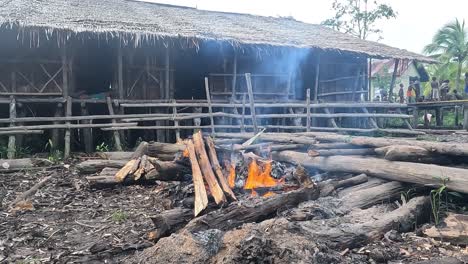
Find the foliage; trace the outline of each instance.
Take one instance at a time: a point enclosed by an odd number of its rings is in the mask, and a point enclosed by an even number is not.
[[[392,7],[386,4],[381,4],[376,0],[372,1],[366,0],[335,0],[332,4],[332,8],[335,12],[335,16],[322,22],[322,24],[330,27],[336,30],[353,35],[362,39],[367,39],[372,34],[376,34],[380,40],[381,30],[376,27],[376,23],[381,20],[387,20],[392,18],[396,18],[397,14]]]
[[[63,155],[62,151],[58,150],[54,145],[51,139],[49,139],[45,146],[45,149],[48,149],[49,153],[48,158],[49,161],[53,163],[57,163],[61,161],[63,159]]]
[[[431,202],[432,216],[433,214],[435,224],[438,225],[440,222],[441,211],[442,205],[443,197],[447,198],[446,190],[447,188],[446,184],[449,180],[449,178],[441,178],[442,184],[438,189],[431,190],[430,194]],[[445,205],[447,205],[447,201],[446,200]]]
[[[103,142],[102,143],[96,146],[96,151],[99,152],[107,152],[109,151],[109,147],[107,143]]]
[[[127,215],[123,210],[120,209],[112,213],[111,217],[113,221],[117,223],[121,223],[127,220],[128,216]]]
[[[455,77],[456,89],[459,90],[462,70],[464,65],[466,65],[468,58],[468,31],[465,26],[465,21],[460,22],[457,18],[456,20],[449,23],[437,31],[433,38],[432,43],[428,44],[424,49],[424,52],[438,59],[445,64],[451,64],[456,64],[456,75]],[[450,67],[449,65],[445,67]]]

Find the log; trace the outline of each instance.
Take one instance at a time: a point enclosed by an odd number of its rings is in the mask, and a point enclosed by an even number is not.
[[[20,159],[0,159],[0,166],[4,169],[24,169],[31,168],[35,166],[48,165],[52,165],[52,164],[49,160],[45,159],[35,158],[22,158]]]
[[[97,153],[102,159],[117,160],[130,160],[133,154],[133,152],[115,151],[117,152],[103,152]]]
[[[187,148],[189,155],[190,163],[191,161],[192,175],[195,195],[194,204],[194,215],[196,216],[207,207],[208,203],[208,199],[206,191],[202,173],[198,162],[196,156],[195,148],[192,140],[187,140]]]
[[[141,160],[141,157],[145,156],[147,152],[147,149],[148,143],[143,141],[139,145],[134,152],[131,157],[131,160],[126,163],[115,175],[116,180],[119,182],[123,182],[127,176],[133,174],[139,169]],[[138,175],[137,173],[136,177],[139,178],[142,174]]]
[[[398,181],[432,186],[433,187],[439,187],[444,184],[443,180],[446,176],[450,180],[445,183],[448,189],[464,193],[468,193],[468,170],[435,165],[406,162],[390,161],[377,158],[348,156],[310,157],[305,153],[301,153],[292,151],[284,151],[275,153],[274,159],[278,161],[289,162],[295,164],[299,164],[307,168],[315,168],[326,171],[338,172],[361,173],[393,181]]]
[[[199,164],[205,180],[207,183],[210,191],[217,205],[225,202],[226,200],[225,196],[222,190],[217,181],[208,158],[205,148],[205,146],[201,132],[193,134],[193,141]]]
[[[95,159],[97,160],[87,160],[77,164],[76,168],[80,173],[85,174],[90,174],[98,172],[107,167],[112,168],[122,168],[128,162],[125,160],[100,160]]]
[[[398,198],[400,198],[401,194],[406,188],[402,183],[393,181],[386,183],[373,187],[364,189],[342,196],[341,198],[343,202],[340,207],[343,212],[347,212],[354,208],[358,208],[365,209],[377,204],[383,203],[390,202]]]
[[[380,155],[385,159],[392,161],[403,161],[423,163],[433,164],[446,165],[453,163],[453,161],[457,161],[456,157],[449,157],[442,155],[435,154],[428,151],[427,149],[417,146],[394,145],[375,149],[376,153]]]
[[[371,188],[385,183],[389,181],[387,181],[379,178],[369,178],[368,176],[368,181],[360,184],[342,189],[338,191],[338,197],[341,198],[351,193],[357,192],[361,190]]]
[[[308,152],[309,156],[313,157],[318,156],[325,156],[346,155],[358,155],[362,156],[367,155],[374,155],[376,154],[373,148],[359,148],[355,149],[330,149],[328,150],[324,149],[316,150],[310,149]]]
[[[52,179],[52,178],[57,176],[56,172],[55,174],[54,172],[53,174],[44,178],[34,185],[29,189],[21,194],[22,195],[17,196],[13,202],[11,203],[11,207],[14,207],[17,203],[25,200],[36,193],[36,192]]]
[[[258,222],[276,216],[278,211],[296,206],[300,203],[309,200],[317,199],[319,195],[319,188],[312,186],[289,192],[278,194],[268,198],[260,198],[252,205],[238,202],[230,204],[228,207],[216,210],[190,221],[184,229],[193,233],[196,232],[209,229],[215,229],[228,230],[240,226],[245,223]]]
[[[180,153],[184,151],[186,147],[185,145],[181,144],[162,143],[160,142],[149,142],[148,146],[147,147],[147,153],[149,156],[156,157],[161,154],[166,154],[175,155],[176,153]]]
[[[323,197],[328,196],[334,191],[340,188],[344,188],[360,184],[368,181],[367,175],[363,174],[361,174],[344,180],[336,181],[338,180],[333,180],[325,181],[318,183],[318,187],[320,188],[320,197]],[[299,164],[298,168],[303,168]]]
[[[360,147],[351,144],[345,143],[319,143],[317,144],[310,145],[310,148],[315,150],[318,149],[355,149]]]
[[[426,236],[455,244],[468,245],[468,215],[457,214],[453,213],[449,213],[444,219],[442,223],[438,226],[432,226],[424,230],[423,232]]]
[[[209,157],[211,162],[212,167],[223,190],[225,194],[233,200],[237,200],[236,196],[235,195],[231,189],[228,183],[226,178],[223,174],[221,166],[218,159],[213,140],[211,137],[207,137],[206,140],[206,144],[208,148]]]
[[[360,247],[383,237],[385,233],[393,229],[403,232],[407,232],[413,230],[415,226],[421,224],[429,210],[430,206],[430,199],[427,197],[415,197],[402,206],[392,211],[374,216],[372,220],[366,222],[354,224],[345,223],[341,225],[336,223],[336,219],[311,221],[300,222],[301,230],[318,241],[322,241],[332,248],[349,249]]]
[[[123,182],[119,182],[115,177],[115,173],[119,171],[121,167],[124,166],[125,162],[120,161],[118,162],[124,163],[122,166],[114,166],[114,170],[110,169],[113,167],[103,169],[101,174],[98,176],[90,176],[86,177],[86,178],[91,188],[104,188],[116,186],[123,184],[125,185],[139,183],[145,184],[149,184],[154,183],[158,181],[182,181],[186,180],[185,174],[190,173],[188,168],[176,162],[158,161],[154,164],[155,169],[149,172],[148,172],[136,181],[133,177],[126,177]]]
[[[258,139],[264,141],[276,142],[281,143],[292,143],[310,145],[315,144],[318,142],[316,140],[310,137],[304,136],[295,136],[293,137],[289,134],[274,134],[270,133],[264,134],[266,133],[259,135]],[[238,133],[234,134],[228,133],[216,133],[216,137],[227,138],[235,138],[248,139],[252,138],[253,134],[249,133]]]
[[[311,140],[315,140],[332,142],[341,142],[359,146],[364,146],[377,148],[395,145],[417,146],[425,149],[430,152],[445,155],[468,156],[468,143],[453,143],[437,142],[407,139],[384,138],[362,137],[360,136],[356,137],[352,137],[345,135],[341,135],[329,133],[313,132],[307,132],[303,133],[298,133],[297,135],[313,137]]]
[[[165,237],[169,235],[173,232],[181,228],[192,219],[193,215],[190,209],[177,208],[173,209],[164,211],[159,214],[154,216],[150,216],[153,223],[157,229],[154,238],[154,242],[157,242],[160,238]]]

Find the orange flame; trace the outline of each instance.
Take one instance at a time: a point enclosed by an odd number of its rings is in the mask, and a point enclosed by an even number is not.
[[[263,169],[263,172],[260,172],[260,168],[257,164],[256,160],[252,160],[252,161],[249,166],[248,171],[248,176],[246,182],[244,186],[244,189],[250,189],[252,190],[256,188],[267,187],[273,187],[277,185],[281,182],[273,178],[271,175],[272,166],[270,162],[265,163],[265,165]]]
[[[187,148],[183,151],[183,157],[188,158],[189,156],[189,152]]]
[[[236,175],[235,171],[235,167],[234,165],[230,165],[229,168],[230,168],[229,170],[228,183],[230,187],[230,188],[234,188],[235,186]]]
[[[266,197],[264,198],[270,197],[275,195],[277,194],[271,191],[270,191],[266,193],[261,197]]]

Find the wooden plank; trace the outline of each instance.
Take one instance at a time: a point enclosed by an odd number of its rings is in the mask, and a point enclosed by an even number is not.
[[[250,109],[252,118],[252,122],[254,130],[254,134],[258,132],[258,128],[256,116],[255,105],[253,94],[252,84],[251,79],[251,75],[250,73],[246,73],[245,75],[246,81],[249,97]]]

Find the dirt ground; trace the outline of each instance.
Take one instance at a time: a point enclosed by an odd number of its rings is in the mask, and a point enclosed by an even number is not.
[[[8,207],[17,195],[25,191],[51,172],[22,172],[0,175],[0,200],[2,205],[0,213],[0,263],[181,263],[281,263],[285,261],[293,263],[440,263],[447,260],[451,263],[468,263],[467,249],[409,233],[385,238],[367,246],[346,251],[330,249],[322,244],[295,232],[294,224],[280,217],[257,224],[247,224],[241,228],[226,232],[211,230],[198,234],[175,234],[159,241],[158,245],[165,244],[165,249],[160,248],[148,240],[148,232],[155,230],[149,216],[178,205],[168,198],[177,197],[181,187],[175,183],[164,183],[154,186],[126,186],[102,190],[91,190],[82,176],[65,168],[57,171],[57,175],[33,196],[30,203],[22,204],[12,210]],[[147,258],[156,254],[160,256],[153,258]],[[204,256],[194,255],[194,251]],[[287,230],[280,228],[288,225]]]

